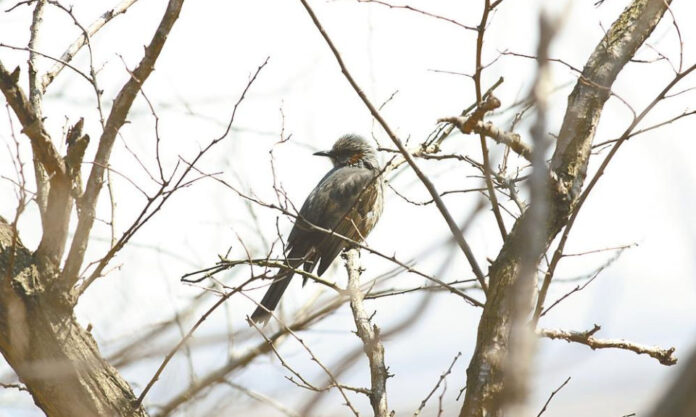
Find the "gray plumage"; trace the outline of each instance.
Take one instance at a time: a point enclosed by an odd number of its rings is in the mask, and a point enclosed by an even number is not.
[[[362,137],[355,135],[345,135],[337,140],[330,151],[318,152],[314,155],[325,156],[330,158],[334,166],[320,181],[304,202],[294,226],[287,240],[286,257],[290,266],[295,269],[301,267],[308,272],[312,272],[318,264],[317,275],[321,276],[341,251],[349,246],[348,242],[334,235],[311,229],[310,223],[356,241],[362,241],[371,231],[381,215],[383,204],[383,186],[378,159],[374,148]],[[278,273],[263,298],[251,317],[255,322],[266,323],[288,285],[293,275],[293,271],[284,271]]]

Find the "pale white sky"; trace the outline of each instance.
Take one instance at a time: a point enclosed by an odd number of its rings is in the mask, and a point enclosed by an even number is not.
[[[240,108],[233,133],[204,159],[202,167],[270,202],[275,198],[268,151],[273,148],[277,175],[297,207],[330,165],[310,155],[314,149],[328,148],[343,133],[371,134],[372,119],[339,71],[334,59],[298,1],[219,2],[207,0],[187,3],[144,90],[158,110],[164,165],[171,170],[179,156],[189,159],[221,131],[249,76],[268,55],[270,59]],[[566,249],[572,253],[638,242],[583,291],[570,297],[541,320],[540,326],[582,330],[601,324],[599,336],[677,348],[677,356],[684,359],[696,340],[695,197],[696,172],[689,160],[696,153],[693,119],[687,119],[630,140],[620,151],[583,208]],[[257,209],[263,236],[259,236],[241,199],[212,181],[204,181],[177,194],[113,262],[121,267],[93,285],[76,308],[80,321],[93,324],[93,333],[105,353],[116,348],[119,342],[165,319],[201,291],[178,282],[181,274],[211,264],[232,245],[231,256],[245,256],[237,236],[260,255],[264,239],[274,240],[276,211]],[[422,141],[440,117],[455,115],[474,100],[473,83],[466,77],[430,71],[473,72],[475,35],[452,24],[407,12],[348,0],[311,2],[357,81],[376,104],[399,91],[382,113],[401,138]],[[666,368],[650,358],[619,350],[592,351],[584,346],[544,340],[540,343],[530,408],[538,410],[550,392],[571,375],[572,380],[554,399],[546,415],[616,417],[646,411],[679,367]],[[459,350],[463,353],[449,378],[445,405],[454,414],[461,406],[454,399],[466,380],[465,371],[473,349],[480,311],[447,294],[435,297],[416,326],[385,342],[387,364],[395,377],[389,380],[390,406],[400,414],[412,413]],[[117,18],[92,40],[106,109],[127,76],[120,54],[131,69],[138,61],[164,9],[165,0],[141,0],[125,15]],[[372,247],[406,260],[448,236],[446,225],[432,205],[416,208],[389,192],[383,218],[368,240]],[[628,2],[609,0],[596,9],[590,0],[568,1],[567,17],[550,54],[580,68],[608,26]],[[562,12],[567,2],[506,0],[492,19],[483,60],[490,63],[502,50],[534,54],[539,9]],[[100,133],[91,87],[66,69],[56,80],[45,100],[46,125],[56,139],[66,121],[86,117],[86,129],[94,140]],[[156,188],[125,148],[122,140],[154,170],[154,122],[144,100],[138,98],[111,159],[114,169],[134,179],[146,191]],[[273,396],[290,407],[300,408],[309,397],[283,377],[289,373],[275,361],[265,357],[229,379]],[[668,81],[672,69],[665,61],[650,64],[629,64],[614,85],[614,91],[640,111]],[[302,337],[326,364],[358,345],[349,311],[346,307]],[[502,56],[483,75],[484,87],[504,76],[505,83],[495,92],[505,107],[526,96],[534,75],[534,61]],[[79,31],[63,13],[49,6],[39,50],[58,56]],[[465,165],[419,162],[441,191],[480,186],[476,172]],[[481,213],[466,235],[481,265],[497,254],[501,241],[491,212]],[[253,303],[238,296],[201,326],[198,336],[222,334],[230,326],[241,329]],[[480,18],[480,1],[415,1],[407,3],[475,26]],[[169,366],[147,399],[152,404],[163,403],[189,382],[187,362],[178,357]],[[31,8],[21,7],[10,13],[0,12],[0,43],[26,46]],[[117,229],[122,232],[139,212],[145,200],[131,185],[116,176]],[[557,132],[575,74],[563,65],[554,65],[554,81],[562,88],[550,98],[549,131]],[[417,297],[406,295],[368,302],[368,308],[377,309],[376,323],[386,328],[419,303]],[[624,104],[612,97],[605,107],[596,141],[614,138],[627,126],[631,116]],[[685,66],[696,56],[696,26],[689,24],[696,8],[689,0],[675,0],[673,7],[683,37]],[[0,391],[0,416],[39,416],[28,396],[7,390]],[[648,42],[678,64],[680,43],[667,16]],[[567,279],[589,273],[612,255],[606,254],[564,259],[556,276]],[[198,376],[227,360],[226,342],[195,351],[195,369]],[[318,382],[324,376],[295,341],[287,341],[281,350],[296,367]],[[695,98],[686,93],[660,105],[645,121],[646,126],[680,114]],[[158,365],[160,358],[123,369],[123,374],[139,393]],[[445,150],[480,158],[479,138],[455,135],[446,142]],[[408,170],[392,184],[414,201],[429,199],[422,186]],[[182,409],[181,416],[198,416],[216,402],[238,398],[228,386],[210,392],[198,408]],[[464,219],[476,204],[474,193],[445,196],[445,202],[457,219]],[[84,23],[89,23],[114,1],[74,1],[75,16]],[[320,289],[313,283],[302,289],[298,280],[291,285],[285,297],[287,310],[300,306]],[[38,241],[38,221],[33,206],[19,223],[23,241],[32,248]],[[88,258],[94,260],[107,249],[109,229],[97,222]],[[471,278],[470,268],[458,251],[441,280]],[[0,216],[12,217],[15,206],[12,184],[0,180]],[[349,415],[332,393],[319,403],[324,415]],[[448,254],[442,250],[418,262],[419,269],[434,273]],[[7,68],[26,63],[26,54],[0,48],[0,59]],[[368,384],[366,364],[362,363],[343,378],[348,385]],[[390,268],[388,263],[364,254],[367,278]],[[420,285],[420,279],[403,273],[392,282],[394,286]],[[0,152],[0,175],[14,174],[6,151]],[[344,284],[344,272],[339,262],[324,276]],[[554,285],[548,297],[552,301],[577,284]],[[0,140],[11,145],[6,116],[0,117]],[[277,146],[282,125],[281,107],[289,142]],[[108,197],[104,192],[99,203],[103,219],[108,216]],[[85,50],[74,61],[79,68],[88,68]],[[492,118],[508,127],[512,111]],[[653,59],[655,51],[644,47],[638,56]],[[496,165],[503,148],[490,144]],[[361,410],[370,409],[366,398],[355,398]],[[183,318],[186,329],[198,318],[196,314]],[[22,151],[27,162],[30,148],[22,136]],[[281,218],[280,229],[287,234],[291,222]],[[377,128],[375,135],[386,146],[389,139]],[[8,9],[15,1],[0,0],[0,10]],[[691,76],[680,87],[693,87],[696,80]],[[271,415],[268,409],[256,407],[257,415]],[[527,120],[517,130],[526,138]],[[601,158],[594,158],[589,169],[591,173]],[[97,147],[92,143],[86,161]],[[241,412],[238,404],[227,411]]]

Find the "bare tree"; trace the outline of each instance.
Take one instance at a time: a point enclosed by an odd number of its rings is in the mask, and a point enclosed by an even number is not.
[[[49,416],[146,415],[144,408],[134,402],[135,398],[130,387],[101,355],[89,331],[78,324],[72,311],[80,292],[76,286],[95,217],[95,208],[100,194],[114,141],[142,84],[149,76],[170,32],[180,13],[183,1],[171,0],[140,63],[116,97],[97,144],[98,151],[84,190],[80,178],[81,163],[90,137],[82,133],[82,121],[78,121],[70,130],[67,137],[68,149],[66,155],[60,155],[49,132],[42,125],[41,97],[57,73],[64,68],[75,51],[89,42],[88,30],[64,54],[67,59],[56,60],[62,65],[39,77],[34,66],[39,56],[33,45],[40,32],[43,12],[49,1],[35,1],[30,42],[26,50],[30,53],[28,97],[18,84],[19,68],[10,72],[0,63],[0,88],[31,143],[37,175],[37,202],[41,214],[43,234],[37,250],[31,251],[23,246],[18,236],[17,221],[26,202],[22,201],[13,222],[0,221],[0,253],[2,276],[0,326],[2,354],[32,395],[36,404]],[[68,239],[69,222],[74,204],[78,213],[78,226],[70,242],[70,248],[66,260],[62,262]],[[105,265],[129,238],[125,236],[101,262]],[[86,76],[100,95],[93,72]],[[99,21],[92,25],[93,32],[99,29]],[[109,11],[106,16],[112,16],[119,11]],[[124,11],[128,4],[116,8]]]
[[[245,82],[219,133],[207,139],[197,152],[169,159],[160,132],[161,105],[150,99],[144,87],[182,10],[183,0],[170,0],[135,69],[123,68],[129,78],[111,97],[105,97],[99,65],[94,62],[94,35],[138,1],[124,0],[85,26],[71,8],[56,0],[27,0],[7,9],[33,8],[27,47],[0,43],[0,47],[28,55],[27,66],[10,69],[0,63],[0,87],[7,103],[7,135],[15,176],[7,179],[16,191],[14,218],[0,221],[0,351],[14,374],[0,388],[26,391],[47,416],[177,416],[185,406],[204,404],[207,416],[223,412],[233,402],[264,405],[282,415],[312,415],[326,397],[336,401],[335,410],[384,417],[397,413],[390,407],[399,393],[389,390],[391,377],[389,342],[407,333],[440,294],[448,294],[481,314],[459,404],[447,403],[445,395],[464,346],[452,346],[456,354],[442,362],[438,380],[421,382],[423,397],[414,402],[414,417],[431,410],[439,415],[490,416],[531,415],[529,397],[538,338],[557,339],[595,349],[618,349],[647,356],[666,366],[676,364],[675,349],[599,337],[599,324],[587,330],[549,329],[538,324],[550,310],[585,288],[631,245],[600,249],[615,255],[557,300],[547,300],[561,259],[591,254],[568,254],[565,247],[579,212],[621,147],[631,138],[695,114],[690,110],[646,125],[656,106],[691,90],[682,83],[696,68],[684,64],[684,42],[669,0],[632,0],[613,22],[580,69],[552,56],[552,46],[567,17],[541,15],[537,23],[538,43],[535,55],[499,50],[493,62],[486,62],[486,35],[506,0],[481,0],[474,24],[421,7],[374,0],[359,0],[352,6],[405,14],[459,29],[473,37],[472,74],[450,73],[471,82],[470,105],[454,116],[445,114],[420,141],[403,134],[386,112],[396,92],[379,105],[366,91],[348,54],[310,1],[300,0],[296,4],[347,86],[373,124],[373,138],[387,161],[379,176],[393,191],[392,197],[421,210],[432,204],[438,212],[430,212],[449,230],[445,240],[411,258],[403,258],[387,248],[353,240],[317,225],[306,226],[346,241],[350,249],[343,254],[347,284],[291,266],[285,258],[283,220],[297,221],[299,209],[277,173],[277,150],[297,140],[286,129],[286,113],[282,106],[280,133],[273,132],[268,158],[271,183],[262,190],[245,188],[235,167],[212,167],[201,162],[234,131],[237,112],[271,57],[259,63],[235,63],[256,68]],[[74,309],[88,287],[107,274],[116,257],[154,216],[160,216],[171,197],[197,182],[208,182],[245,205],[246,212],[233,213],[251,232],[238,232],[235,250],[221,247],[216,263],[192,266],[179,280],[197,293],[169,319],[147,327],[102,354],[90,327],[79,325]],[[199,335],[217,314],[235,301],[244,305],[257,304],[257,291],[282,270],[291,270],[324,290],[293,310],[278,308],[266,328],[238,316],[221,336]],[[62,71],[90,88],[100,133],[90,140],[85,118],[67,121],[63,135],[46,127],[43,100]],[[147,161],[124,145],[144,174],[146,187],[129,172],[119,172],[112,164],[112,151],[140,95],[155,125],[151,137],[155,157]],[[674,76],[660,80],[660,91],[638,111],[614,90],[615,80],[630,62],[652,64],[669,60]],[[524,84],[524,98],[515,104],[498,99],[497,91],[505,79],[486,84],[491,65],[500,58],[535,60],[537,76]],[[278,364],[294,392],[304,392],[298,411],[268,390],[257,390],[236,375],[255,371],[264,356]],[[303,332],[317,329],[344,305],[352,318],[341,331],[355,333],[351,343],[329,354],[309,341]],[[79,28],[80,34],[61,54],[44,53],[40,42],[46,10],[58,12]],[[658,58],[648,63],[637,55],[667,14],[680,43],[678,65],[653,46]],[[557,135],[550,132],[553,115],[549,100],[554,90],[551,67],[561,64],[576,74]],[[600,118],[610,97],[623,102],[634,115],[617,138],[605,142],[596,138]],[[131,223],[119,230],[115,225],[117,195],[111,177],[120,177],[144,199]],[[500,243],[486,266],[468,231],[478,221],[490,223]],[[457,163],[470,168],[479,184],[472,188],[453,175],[460,188],[441,192],[438,168]],[[165,397],[152,402],[153,390],[179,357],[188,362],[189,381],[172,386]],[[688,396],[677,386],[668,392],[653,415],[690,415]],[[375,314],[371,302],[416,293],[419,301],[393,318]],[[22,243],[20,222],[32,203],[38,210],[41,238],[34,249]],[[88,256],[89,243],[97,238],[94,224],[103,218],[110,231],[108,250],[92,262]],[[210,367],[197,364],[196,349],[225,344],[236,349]],[[478,137],[476,155],[450,151],[457,133]],[[422,202],[406,195],[397,180],[407,175],[429,196]],[[473,210],[462,212],[443,197],[454,193],[478,198]],[[119,372],[148,362],[146,379],[127,382]],[[210,405],[207,396],[217,387],[236,393],[230,400]],[[363,386],[346,383],[357,363],[370,378]],[[363,267],[362,253],[388,266],[379,273]],[[451,281],[444,276],[458,257],[469,264]],[[275,218],[275,237],[259,224],[260,212]],[[33,172],[25,174],[22,145],[29,140]],[[545,413],[553,398],[570,382],[570,377],[549,394],[538,415]],[[442,259],[433,271],[422,262],[434,252]],[[421,284],[395,285],[400,275],[422,280]],[[89,60],[85,66],[72,61],[84,49]],[[685,382],[694,375],[690,364],[682,377]],[[108,205],[99,205],[100,194],[108,194]],[[289,344],[295,348],[295,356],[282,349]],[[49,61],[50,68],[42,72],[39,63]],[[313,373],[300,364],[309,361]],[[89,173],[83,185],[82,170]]]

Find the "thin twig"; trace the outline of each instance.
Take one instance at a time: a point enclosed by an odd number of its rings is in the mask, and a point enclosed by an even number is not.
[[[168,200],[176,191],[186,187],[192,181],[184,182],[190,173],[197,172],[195,165],[206,153],[227,136],[234,121],[237,110],[239,106],[245,98],[248,91],[262,70],[268,62],[268,57],[266,60],[260,65],[249,79],[241,95],[235,104],[227,126],[225,132],[220,136],[212,140],[193,158],[192,162],[186,162],[187,166],[179,176],[177,180],[172,181],[176,168],[172,173],[172,178],[162,183],[158,192],[153,197],[148,197],[148,201],[136,219],[116,243],[98,262],[97,266],[87,279],[80,286],[76,292],[78,296],[84,292],[101,274],[104,269],[115,255],[150,218],[159,211]],[[171,184],[170,188],[167,187]]]
[[[222,304],[233,295],[241,291],[249,283],[257,278],[253,276],[242,284],[227,292],[215,303],[209,308],[180,340],[165,357],[155,373],[149,381],[135,402],[134,408],[138,408],[142,404],[143,400],[154,384],[159,378],[164,369],[179,349],[188,341],[199,326]]]
[[[104,182],[104,167],[108,162],[118,131],[125,122],[129,111],[138,92],[151,73],[167,39],[168,35],[179,16],[184,0],[170,0],[163,16],[152,39],[146,48],[144,55],[132,75],[120,90],[114,102],[108,117],[96,151],[95,162],[90,173],[83,196],[79,203],[78,221],[70,249],[63,268],[61,283],[64,287],[69,288],[75,284],[87,249],[89,237],[96,214],[96,207],[101,188]]]
[[[6,389],[16,389],[20,391],[24,391],[28,392],[28,389],[23,384],[7,383],[1,383],[0,381],[0,387]]]
[[[426,16],[445,21],[453,24],[461,28],[471,31],[475,31],[478,29],[475,27],[463,24],[453,19],[444,16],[438,15],[419,9],[413,7],[408,5],[394,5],[387,3],[383,1],[375,0],[356,0],[360,3],[370,3],[382,5],[387,7],[391,9],[400,9],[409,11]]]
[[[568,377],[557,389],[552,392],[548,398],[540,411],[537,415],[537,417],[540,417],[546,410],[550,402],[557,393],[570,381],[571,377]]]
[[[363,102],[373,116],[380,124],[389,137],[399,150],[404,158],[411,167],[433,198],[438,209],[445,220],[451,232],[467,259],[485,294],[488,288],[484,275],[478,264],[474,255],[464,237],[460,232],[457,224],[442,200],[439,195],[438,191],[430,180],[419,167],[409,152],[389,126],[386,121],[368,98],[349,72],[338,50],[319,21],[315,13],[306,0],[300,0],[318,30],[331,50],[346,79]]]
[[[137,0],[124,0],[112,9],[106,11],[87,28],[87,36],[83,33],[77,37],[74,42],[70,45],[56,62],[52,68],[44,74],[41,80],[41,89],[44,93],[48,86],[62,70],[73,58],[77,53],[88,41],[88,37],[92,36],[100,30],[107,23],[112,19],[126,12]]]
[[[413,416],[417,417],[424,408],[427,402],[435,392],[440,385],[444,381],[446,384],[445,378],[451,373],[452,369],[456,362],[462,354],[461,352],[458,352],[453,359],[449,367],[444,373],[440,375],[439,380],[430,392],[421,402],[420,406],[416,411]]]
[[[481,78],[484,67],[482,65],[482,58],[484,38],[490,10],[490,0],[484,0],[484,5],[479,25],[477,27],[477,34],[475,60],[475,71],[472,78],[474,82],[477,105],[477,111],[475,111],[470,120],[478,119],[481,120],[486,109],[483,108],[486,103],[483,100]],[[483,133],[479,132],[479,136],[482,153],[484,178],[488,193],[488,198],[490,201],[492,210],[503,241],[507,238],[507,233],[503,219],[500,210],[492,179],[489,154],[485,136]],[[494,108],[501,104],[496,98],[495,104]],[[480,116],[478,114],[481,108]]]
[[[339,383],[331,371],[324,365],[307,345],[302,338],[301,338],[281,320],[271,312],[270,312],[286,331],[305,349],[312,359],[325,373],[329,378],[333,386],[335,386],[345,401],[345,405],[351,410],[356,417],[359,417],[359,413],[352,404],[345,391],[345,386]],[[265,341],[281,361],[283,360],[281,356],[274,347],[272,340],[268,338],[258,326],[251,319],[247,318],[248,323],[256,329],[259,334],[261,334]]]
[[[284,406],[284,405],[273,398],[255,391],[249,389],[239,384],[230,381],[226,381],[227,385],[262,403],[267,404],[280,412],[285,415],[289,417],[301,417],[298,413]]]
[[[543,306],[549,286],[553,278],[557,266],[560,261],[570,232],[582,206],[604,172],[609,163],[623,143],[629,139],[637,126],[644,118],[658,103],[664,99],[671,89],[679,83],[683,78],[696,69],[696,63],[681,73],[677,74],[657,95],[629,125],[618,139],[603,161],[585,189],[579,197],[566,224],[563,234],[555,251],[540,290],[534,314],[533,322],[536,324],[543,310]]]

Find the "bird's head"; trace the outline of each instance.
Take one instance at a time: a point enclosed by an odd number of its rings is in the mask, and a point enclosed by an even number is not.
[[[322,151],[314,153],[313,155],[330,157],[334,167],[347,166],[352,166],[363,167],[371,169],[379,169],[379,164],[375,150],[365,139],[360,136],[352,134],[348,134],[341,137],[335,142],[331,150],[327,151]]]

